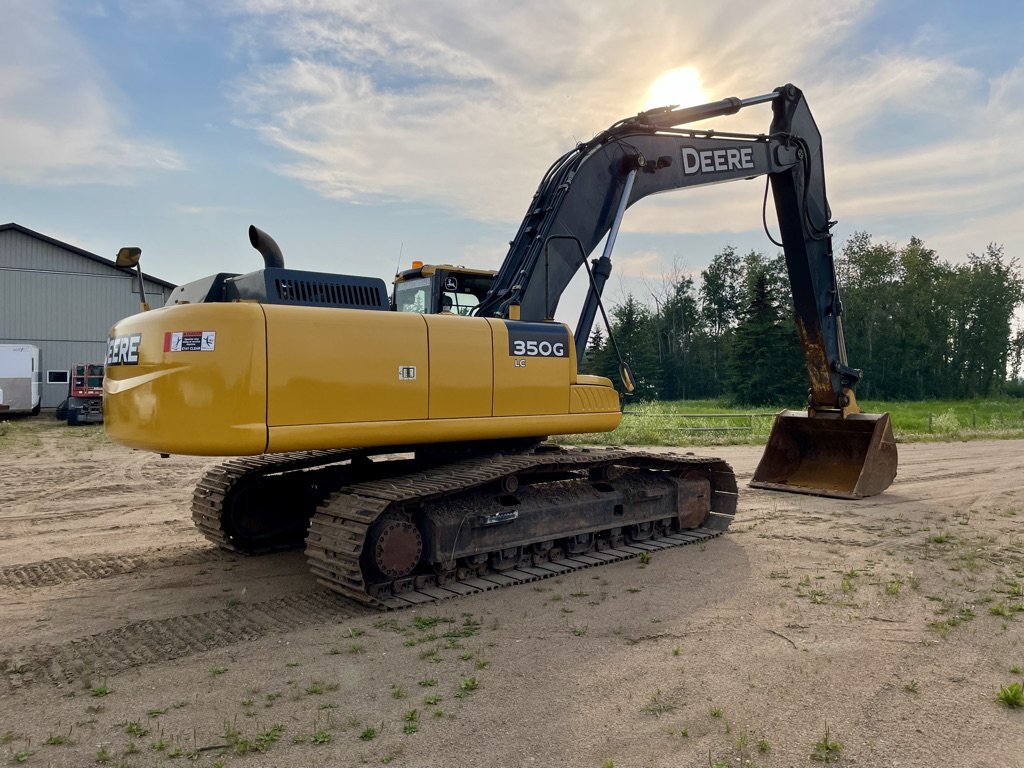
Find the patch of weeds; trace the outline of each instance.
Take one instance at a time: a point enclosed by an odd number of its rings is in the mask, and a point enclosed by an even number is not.
[[[651,555],[648,551],[644,551],[640,553],[639,558],[638,558],[641,565],[645,566],[651,562]]]
[[[23,763],[27,761],[34,753],[34,751],[28,749],[24,749],[13,753],[12,757],[15,763]]]
[[[154,751],[161,752],[165,750],[168,744],[161,733],[157,740],[150,744],[150,749]]]
[[[825,602],[826,593],[821,590],[813,590],[809,593],[811,604],[824,604]]]
[[[1024,708],[1024,686],[1019,682],[1014,682],[1007,686],[1001,688],[995,698],[998,702],[1011,709]]]
[[[894,576],[885,586],[885,594],[891,596],[896,596],[900,595],[903,584],[903,582],[898,576]]]
[[[369,741],[374,739],[377,735],[377,731],[374,727],[370,726],[363,730],[360,734],[359,738],[364,741]]]
[[[374,627],[381,630],[390,631],[398,634],[402,634],[406,632],[405,628],[398,619],[390,618],[382,619],[374,623]]]
[[[1003,601],[989,607],[989,613],[994,616],[1007,617],[1011,616],[1011,610]]]
[[[147,710],[147,715],[150,719],[154,719],[164,714],[168,711],[167,708],[155,708]]]
[[[94,697],[104,697],[108,695],[113,692],[111,688],[109,688],[105,683],[98,686],[92,687],[90,690],[90,695]]]
[[[241,599],[236,597],[231,597],[226,602],[226,606],[229,608],[237,607],[241,605]]]
[[[642,588],[630,587],[632,588],[627,588],[627,592],[634,594],[638,593],[642,591]]]
[[[577,592],[570,593],[570,596],[576,598],[581,598],[588,597],[589,593],[581,591]]]
[[[351,643],[348,648],[348,653],[354,655],[360,654],[365,652],[365,645],[362,643]]]
[[[758,741],[757,748],[758,752],[763,755],[768,755],[771,751],[771,746],[767,739],[763,738]]]
[[[932,536],[929,539],[930,542],[936,544],[943,544],[947,543],[951,541],[951,536],[946,532],[942,532]]]
[[[285,665],[288,668],[292,668],[300,666],[299,662],[295,661],[287,661]]]
[[[125,733],[136,738],[142,738],[146,736],[150,733],[150,729],[146,727],[139,721],[128,721],[124,723]]]
[[[0,744],[6,745],[12,743],[16,737],[16,734],[12,731],[8,730],[0,736]]]
[[[413,734],[418,731],[419,715],[418,710],[414,709],[406,712],[404,716],[405,724],[402,731],[406,734]]]
[[[311,739],[312,743],[318,745],[329,744],[333,738],[331,732],[322,729],[314,732],[314,733]]]
[[[676,644],[673,649],[671,654],[675,657],[677,657],[681,655],[682,649],[680,645]]]
[[[479,689],[480,684],[475,676],[461,678],[459,684],[459,690],[455,697],[459,698],[464,698]]]
[[[435,694],[424,696],[424,704],[428,706],[435,706],[443,700],[442,696]]]
[[[407,693],[399,686],[395,684],[391,684],[391,694],[392,698],[397,699],[403,699],[407,697]]]
[[[422,687],[436,687],[438,681],[434,678],[429,678],[418,681],[418,685]]]
[[[327,655],[339,655],[342,653],[340,649],[336,647],[332,647],[332,648],[328,650]]]
[[[443,660],[437,648],[427,650],[420,653],[419,658],[433,663],[441,663]]]
[[[363,636],[365,633],[365,631],[359,628],[351,627],[348,631],[347,636],[351,638],[357,638]]]
[[[412,624],[415,629],[423,630],[435,627],[438,624],[445,620],[437,616],[418,616],[413,618]]]
[[[819,762],[830,763],[839,761],[843,744],[831,738],[828,726],[826,721],[825,728],[825,732],[823,738],[816,743],[810,756],[812,760]]]
[[[663,714],[671,713],[676,710],[678,706],[676,702],[661,692],[658,688],[650,698],[648,702],[642,709],[643,712],[659,717]]]
[[[804,587],[809,587],[811,584],[811,579],[809,575],[804,575],[798,583],[799,586]]]
[[[210,669],[211,676],[216,677],[222,675],[229,670],[225,667],[221,666],[217,666]]]
[[[716,718],[721,718],[723,714],[721,708],[714,707],[710,711],[711,717]]]
[[[574,627],[572,630],[572,634],[578,637],[586,635],[587,631],[587,627]]]
[[[474,664],[474,667],[479,670],[481,670],[489,668],[491,664],[491,660],[481,659],[477,659]]]
[[[325,684],[319,681],[313,681],[305,690],[306,695],[319,695],[323,694],[325,690]]]
[[[167,755],[169,759],[173,759],[178,758],[184,755],[184,748],[180,745],[175,745],[168,751]]]
[[[1009,672],[1012,674],[1022,674],[1022,668],[1018,665],[1014,665],[1009,668]]]
[[[285,730],[284,726],[280,724],[276,724],[268,730],[257,736],[254,741],[254,746],[256,750],[262,753],[270,749],[272,745],[280,739]]]
[[[919,694],[919,684],[916,679],[912,679],[903,685],[904,691],[914,694]]]

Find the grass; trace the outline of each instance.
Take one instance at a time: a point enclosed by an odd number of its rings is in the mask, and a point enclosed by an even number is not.
[[[826,721],[824,737],[816,743],[810,756],[813,761],[828,763],[836,762],[839,760],[843,747],[842,743],[831,739],[828,726]]]
[[[621,425],[611,433],[566,436],[556,439],[564,443],[650,445],[762,445],[767,441],[775,413],[783,408],[760,408],[733,405],[720,399],[628,403]],[[911,401],[860,401],[860,408],[867,413],[890,413],[896,440],[903,442],[980,439],[1024,439],[1024,402],[1017,398],[1003,397],[994,399]],[[805,403],[793,402],[784,407],[796,410],[805,409]],[[720,432],[708,431],[725,427],[742,427],[736,430]],[[714,414],[715,418],[693,418],[690,414]]]
[[[674,711],[678,708],[678,704],[670,698],[664,695],[660,689],[658,689],[650,698],[648,702],[642,709],[643,712],[660,717],[661,715],[670,713]]]
[[[1004,687],[1003,686],[995,697],[998,702],[1011,709],[1024,708],[1024,686],[1019,682],[1015,682]]]
[[[92,687],[90,690],[90,695],[94,697],[104,697],[112,693],[112,689],[110,688],[104,683],[98,686]]]

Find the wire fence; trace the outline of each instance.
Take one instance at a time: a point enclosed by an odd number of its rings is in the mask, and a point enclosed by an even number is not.
[[[678,413],[674,412],[662,413],[643,413],[627,410],[622,413],[632,419],[642,419],[647,421],[642,422],[646,429],[662,432],[683,432],[687,433],[706,432],[718,433],[737,432],[753,433],[758,425],[756,419],[773,419],[777,413]],[[721,424],[715,421],[721,419]]]

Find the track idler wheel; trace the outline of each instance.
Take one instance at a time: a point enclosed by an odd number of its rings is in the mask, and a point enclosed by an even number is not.
[[[370,532],[367,542],[367,554],[374,570],[383,576],[396,581],[409,576],[417,566],[423,553],[423,538],[417,527],[408,518],[396,516],[387,516],[377,521]]]

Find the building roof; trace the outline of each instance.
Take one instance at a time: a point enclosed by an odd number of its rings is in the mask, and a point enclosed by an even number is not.
[[[31,237],[35,238],[123,272],[133,273],[133,269],[118,267],[114,261],[107,259],[65,242],[56,239],[30,229],[16,223],[0,224],[0,232],[9,231],[16,231]],[[147,273],[143,273],[145,279],[171,289],[176,288],[176,284],[155,277]]]

